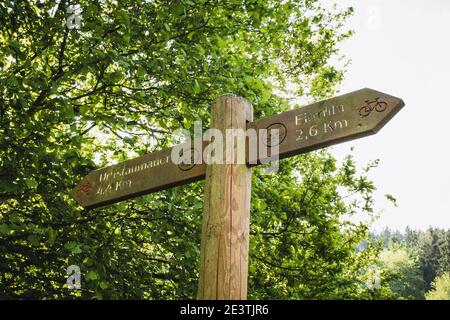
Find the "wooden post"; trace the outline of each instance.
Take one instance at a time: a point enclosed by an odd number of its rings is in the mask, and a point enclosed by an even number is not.
[[[249,241],[249,220],[251,189],[251,170],[245,163],[241,164],[235,163],[211,164],[207,165],[201,246],[199,284],[197,298],[203,300],[243,300],[247,298],[248,261]],[[211,128],[219,129],[222,133],[224,145],[223,159],[228,154],[235,160],[238,151],[237,144],[226,139],[227,135],[226,129],[241,129],[245,131],[247,123],[252,121],[253,113],[251,104],[244,98],[232,94],[221,96],[212,103]]]

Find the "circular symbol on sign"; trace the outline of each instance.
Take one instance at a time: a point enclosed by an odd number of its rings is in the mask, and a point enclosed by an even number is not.
[[[187,162],[184,158],[184,154],[182,157],[183,157],[182,163],[181,163],[178,165],[179,169],[183,171],[187,171],[191,169],[198,163],[199,163],[200,155],[199,151],[194,148],[191,148],[190,151],[190,157]]]
[[[266,132],[264,133],[266,136],[263,140],[263,142],[266,146],[271,147],[276,146],[282,143],[285,139],[287,135],[287,129],[285,125],[281,123],[274,123],[266,128]]]

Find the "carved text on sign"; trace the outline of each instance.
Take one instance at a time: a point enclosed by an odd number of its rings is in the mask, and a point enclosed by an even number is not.
[[[100,183],[106,182],[110,180],[114,180],[118,177],[125,177],[128,175],[146,170],[152,168],[160,166],[169,163],[171,157],[167,156],[166,158],[153,160],[140,164],[128,167],[124,166],[120,169],[116,170],[114,169],[108,172],[100,174],[99,179]]]
[[[312,137],[315,137],[322,134],[332,133],[337,130],[347,128],[349,123],[348,120],[343,120],[333,121],[329,121],[321,123],[316,125],[312,125],[306,129],[297,129],[296,132],[297,136],[295,141],[300,141],[307,140]]]
[[[96,194],[102,196],[123,191],[132,187],[133,183],[132,179],[128,179],[127,176],[145,171],[149,169],[156,168],[162,166],[170,162],[170,157],[168,156],[163,158],[148,161],[143,163],[130,166],[122,166],[122,168],[110,170],[99,175],[98,184]]]
[[[328,118],[333,116],[339,113],[341,113],[345,112],[345,109],[343,105],[335,106],[336,105],[331,105],[317,112],[304,112],[295,116],[295,123],[297,126],[322,119]]]
[[[311,138],[318,136],[335,132],[337,130],[347,128],[349,125],[349,121],[345,119],[337,120],[329,120],[328,118],[335,116],[336,114],[340,114],[345,113],[345,109],[344,105],[332,105],[326,107],[320,111],[311,113],[304,112],[295,116],[295,123],[296,127],[301,127],[296,129],[296,137],[295,141],[306,141]]]
[[[115,192],[124,190],[130,188],[132,185],[132,180],[119,180],[121,181],[116,181],[112,183],[107,184],[105,187],[100,185],[97,190],[97,194],[100,195],[104,195]]]

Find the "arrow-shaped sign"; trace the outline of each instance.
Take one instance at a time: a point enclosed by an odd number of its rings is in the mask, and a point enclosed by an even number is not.
[[[132,198],[138,196],[199,180],[205,178],[206,164],[188,165],[181,164],[176,166],[171,160],[171,155],[172,147],[164,150],[152,153],[111,166],[96,170],[90,173],[76,186],[72,192],[73,196],[79,204],[85,208],[92,208],[101,206]]]
[[[247,129],[266,129],[268,133],[260,145],[264,145],[269,149],[273,147],[278,147],[278,154],[280,159],[363,137],[377,133],[405,104],[401,99],[370,89],[364,89],[262,119],[248,124]],[[205,163],[186,165],[182,164],[178,165],[171,161],[172,147],[120,163],[116,165],[96,170],[87,175],[74,189],[72,193],[74,197],[80,205],[86,208],[93,208],[195,181],[205,178],[206,167]],[[264,161],[264,157],[256,155],[248,155],[248,164]],[[274,142],[270,137],[271,130],[278,130],[278,139]],[[278,155],[269,153],[272,158]]]
[[[405,104],[401,99],[367,88],[286,112],[268,117],[249,124],[248,128],[261,129],[267,129],[269,138],[262,142],[271,147],[275,146],[270,143],[270,129],[278,129],[279,135],[279,159],[308,152],[340,143],[360,138],[377,133]],[[256,160],[250,153],[248,162],[252,163]]]

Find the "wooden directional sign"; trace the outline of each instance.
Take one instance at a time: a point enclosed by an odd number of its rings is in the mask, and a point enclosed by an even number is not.
[[[280,159],[337,144],[377,133],[405,104],[401,99],[370,89],[364,89],[306,106],[259,120],[249,124],[248,128],[261,129],[267,129],[268,133],[267,141],[262,142],[267,146],[273,147],[270,138],[270,129],[277,129],[279,133],[278,146]],[[253,163],[257,160],[264,160],[259,157],[255,158],[250,155],[249,162]]]
[[[73,196],[79,204],[85,208],[92,208],[101,206],[132,198],[141,195],[146,194],[202,179],[204,178],[206,169],[206,164],[187,165],[183,164],[177,165],[171,161],[171,155],[172,147],[164,150],[149,154],[108,167],[96,170],[90,173],[76,186],[72,192]]]
[[[280,159],[299,154],[377,133],[404,105],[401,99],[370,89],[363,89],[357,91],[300,108],[255,121],[248,124],[247,129],[268,129],[268,135],[262,143],[269,148],[274,146],[270,136],[271,129],[277,129],[279,134],[278,147]],[[171,149],[166,149],[112,166],[94,171],[87,176],[73,189],[73,197],[85,208],[93,208],[198,180],[203,179],[206,173],[206,164],[186,165],[176,165],[171,160]],[[251,165],[264,160],[261,156],[249,156],[247,162]]]

